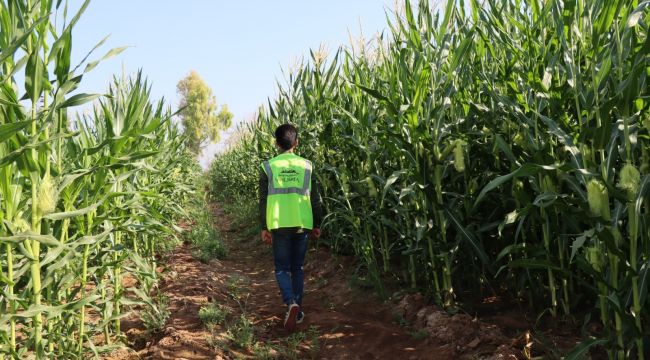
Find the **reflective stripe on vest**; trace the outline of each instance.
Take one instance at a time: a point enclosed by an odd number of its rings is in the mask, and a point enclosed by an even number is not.
[[[289,194],[293,193],[305,196],[310,196],[310,182],[312,167],[309,161],[305,160],[305,169],[302,187],[276,188],[273,179],[273,172],[269,162],[265,160],[263,164],[269,179],[268,186],[268,195]]]

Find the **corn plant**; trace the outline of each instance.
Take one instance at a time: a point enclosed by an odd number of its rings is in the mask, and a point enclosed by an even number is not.
[[[438,9],[423,0],[416,6],[405,0],[403,10],[388,17],[388,30],[371,43],[353,44],[329,57],[315,51],[279,88],[278,97],[261,109],[256,120],[241,128],[241,140],[216,158],[211,167],[212,191],[222,198],[238,201],[255,201],[259,161],[274,155],[273,130],[284,121],[299,125],[300,154],[314,160],[325,201],[327,242],[335,251],[354,253],[381,293],[382,279],[397,278],[407,287],[425,291],[450,311],[483,297],[504,292],[537,310],[545,322],[572,321],[577,316],[600,320],[603,330],[579,346],[572,354],[582,354],[594,345],[606,348],[610,358],[644,357],[649,341],[647,292],[650,244],[648,195],[650,121],[648,115],[648,1],[583,1],[493,0],[449,1]]]
[[[120,337],[120,319],[126,315],[128,306],[140,304],[155,308],[156,252],[166,238],[175,238],[174,221],[184,214],[181,207],[188,194],[196,191],[194,183],[198,171],[196,162],[185,149],[185,139],[172,120],[173,113],[160,102],[151,102],[150,87],[140,73],[130,79],[116,78],[107,95],[75,93],[83,76],[105,59],[120,53],[124,48],[112,49],[97,60],[87,61],[106,39],[100,41],[78,65],[71,64],[72,31],[90,1],[83,2],[75,12],[71,12],[67,2],[46,0],[0,0],[0,227],[0,353],[15,358],[34,356],[38,358],[79,358],[109,350]],[[95,101],[93,114],[70,119],[71,108]],[[138,287],[123,289],[122,282],[125,272],[137,279]],[[97,321],[89,321],[89,312],[99,315]],[[99,334],[104,334],[102,343],[92,343]]]

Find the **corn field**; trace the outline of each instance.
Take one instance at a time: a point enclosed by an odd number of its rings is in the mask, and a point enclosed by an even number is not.
[[[0,6],[0,358],[83,358],[106,351],[121,338],[120,320],[132,305],[147,307],[155,314],[156,306],[150,295],[156,285],[156,250],[175,235],[173,222],[182,212],[180,205],[193,189],[193,180],[198,173],[195,159],[185,151],[185,139],[171,120],[172,114],[162,103],[151,101],[150,87],[140,73],[130,78],[118,77],[111,83],[107,94],[85,94],[75,92],[84,76],[102,61],[120,53],[124,48],[112,49],[103,56],[95,55],[103,40],[78,64],[72,63],[72,30],[90,2],[77,3],[78,11],[69,11],[67,0],[2,0]],[[74,107],[93,102],[93,109],[84,115],[72,116]],[[122,281],[127,276],[135,278],[137,286],[125,289]]]
[[[581,349],[600,345],[612,359],[647,358],[650,339],[648,284],[650,277],[650,128],[648,78],[650,74],[649,1],[623,0],[471,0],[449,1],[439,9],[422,0],[417,7],[405,0],[403,11],[388,16],[388,30],[373,41],[354,44],[328,56],[316,51],[279,88],[279,96],[262,108],[256,120],[240,129],[243,139],[215,159],[211,167],[212,191],[232,201],[255,202],[259,162],[275,155],[273,132],[280,123],[297,123],[300,133],[299,153],[315,162],[328,215],[323,226],[329,245],[337,251],[355,254],[380,293],[384,291],[383,279],[398,277],[405,287],[425,291],[450,311],[472,300],[505,293],[538,311],[540,318],[557,323],[601,323],[597,335],[586,337]]]

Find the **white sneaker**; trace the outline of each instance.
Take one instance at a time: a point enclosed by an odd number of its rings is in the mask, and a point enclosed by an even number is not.
[[[292,332],[295,330],[297,322],[297,318],[298,314],[300,311],[300,306],[295,303],[293,303],[289,305],[288,310],[285,317],[284,323],[284,327],[286,331]]]
[[[301,324],[303,322],[305,315],[303,311],[299,311],[299,312],[296,317],[296,322],[297,324]]]

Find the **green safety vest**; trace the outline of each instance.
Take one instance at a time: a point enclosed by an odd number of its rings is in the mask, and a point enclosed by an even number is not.
[[[311,162],[292,153],[284,153],[262,163],[262,169],[268,177],[268,193],[266,211],[266,223],[269,230],[298,227],[308,229],[313,229],[313,217],[310,198],[311,186],[311,177],[312,167]]]

